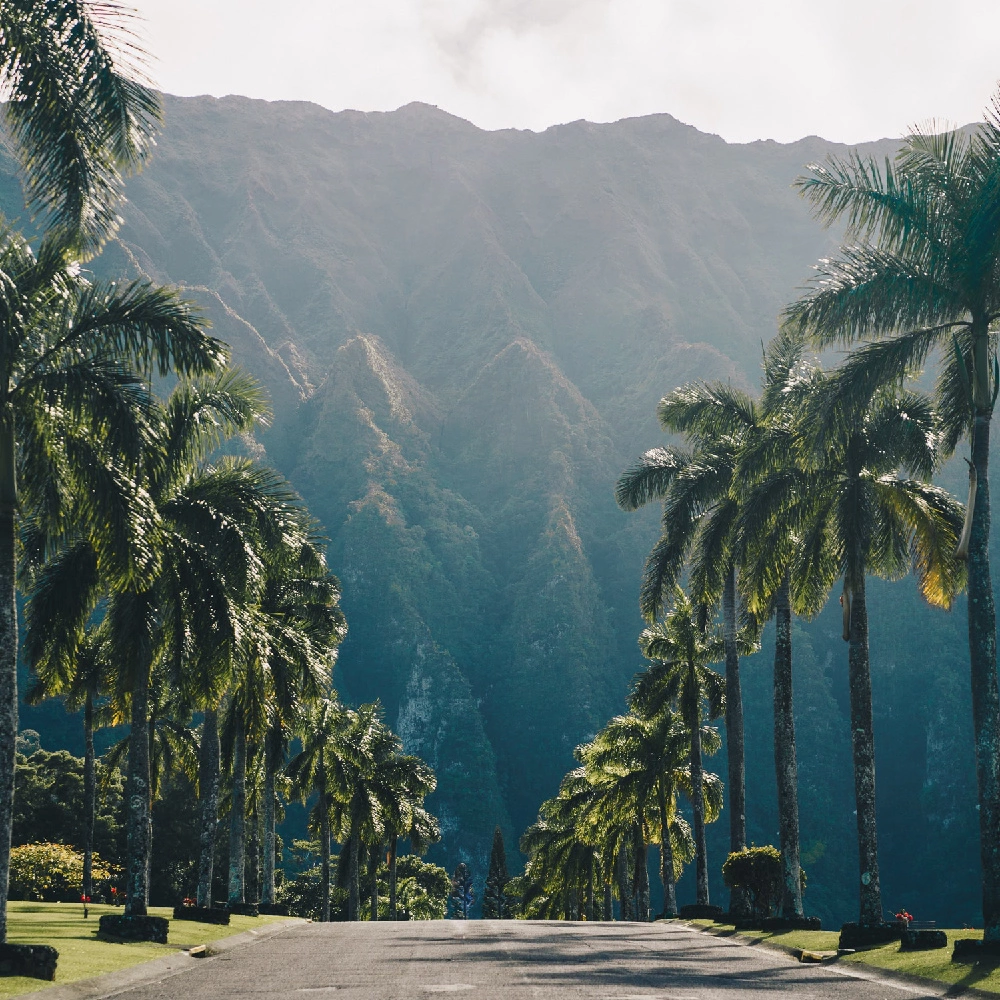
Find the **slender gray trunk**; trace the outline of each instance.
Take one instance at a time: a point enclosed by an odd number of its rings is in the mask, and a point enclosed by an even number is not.
[[[218,808],[221,774],[220,760],[221,756],[218,726],[218,713],[216,709],[206,709],[202,730],[199,763],[200,819],[199,848],[199,866],[197,904],[202,907],[211,907],[215,844],[218,821]]]
[[[603,912],[602,919],[605,921],[613,921],[614,917],[613,910],[613,894],[611,882],[606,878],[604,882],[603,891]]]
[[[229,904],[240,904],[245,902],[245,855],[246,791],[246,733],[242,718],[238,716],[234,740],[232,780],[232,801],[230,819],[228,899]]]
[[[394,921],[398,920],[397,903],[397,863],[398,837],[392,834],[389,844],[389,920]]]
[[[647,847],[644,836],[642,823],[640,820],[635,827],[635,876],[637,907],[636,919],[641,922],[648,922],[650,915],[650,896],[648,866]]]
[[[726,724],[730,841],[730,852],[736,852],[746,848],[744,723],[737,640],[736,573],[734,565],[729,571],[725,582],[722,603],[726,672],[726,703],[725,720]],[[730,891],[730,912],[737,915],[749,914],[750,908],[749,896],[745,889],[738,887]]]
[[[276,773],[279,762],[277,759],[276,748],[272,740],[268,739],[265,744],[264,781],[263,798],[263,862],[261,903],[271,907],[275,902],[276,829]]]
[[[669,825],[669,797],[663,786],[663,777],[657,784],[661,831],[660,854],[660,876],[664,898],[664,916],[669,917],[676,917],[678,913],[676,895],[676,887],[674,875],[674,860]]]
[[[852,589],[849,658],[849,682],[860,873],[860,925],[875,926],[883,922],[879,872],[876,815],[874,733],[865,580],[862,574]]]
[[[593,849],[589,849],[587,895],[585,905],[585,917],[588,922],[593,922],[595,918],[595,891],[594,866],[595,862]]]
[[[360,894],[359,873],[360,835],[356,827],[351,830],[349,841],[349,920],[357,922],[360,918]]]
[[[15,512],[17,500],[16,489],[14,428],[9,404],[5,402],[3,419],[0,423],[0,943],[6,943],[7,927],[7,908],[13,812],[16,744],[18,717],[17,669],[18,631],[16,604]]]
[[[698,905],[709,905],[709,881],[707,857],[707,848],[704,813],[704,798],[700,719],[700,706],[696,701],[692,718],[688,720],[691,736],[690,762],[692,785],[692,801],[693,821],[696,855],[696,901]],[[694,672],[694,666],[689,666],[690,671]]]
[[[247,855],[246,874],[246,894],[249,902],[260,902],[261,850],[262,839],[260,835],[261,817],[255,812],[249,816],[247,823],[246,851]]]
[[[92,873],[93,859],[93,844],[96,804],[96,761],[94,743],[93,718],[93,694],[88,690],[86,695],[84,711],[85,749],[84,768],[84,817],[83,840],[83,895],[92,899],[94,894]]]
[[[984,406],[976,415],[973,434],[972,459],[978,479],[968,561],[968,619],[973,717],[975,739],[983,879],[984,940],[1000,942],[1000,697],[998,693],[996,654],[996,618],[989,557],[989,543],[991,519],[988,467],[991,411]]]
[[[318,807],[320,811],[321,869],[322,915],[322,922],[330,922],[331,916],[331,852],[330,845],[331,839],[329,811],[324,777],[320,784],[319,801]]]
[[[143,621],[139,626],[144,633],[133,682],[129,742],[127,791],[128,805],[126,893],[125,914],[130,915],[145,915],[147,911],[149,866],[151,857],[151,834],[150,817],[151,809],[149,744],[150,740],[149,709],[150,653],[144,607],[142,607]]]
[[[619,919],[624,922],[632,920],[631,889],[628,874],[628,865],[627,848],[623,838],[618,851],[616,859],[616,864],[620,905],[619,910]]]
[[[369,865],[371,881],[370,900],[370,921],[378,921],[378,884],[377,879],[381,850],[381,845],[371,845],[369,853]]]
[[[793,709],[791,612],[789,597],[789,583],[787,574],[779,588],[776,604],[776,627],[774,673],[774,756],[778,797],[779,833],[783,878],[782,915],[788,918],[802,916],[802,909],[796,751]]]

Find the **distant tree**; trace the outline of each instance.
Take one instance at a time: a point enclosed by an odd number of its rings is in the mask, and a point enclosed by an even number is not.
[[[458,865],[452,878],[450,894],[449,898],[454,908],[454,916],[458,919],[467,919],[475,896],[472,877],[467,865],[463,862]]]
[[[500,827],[496,825],[494,834],[488,872],[483,899],[482,914],[484,919],[508,919],[510,915],[507,898],[504,894],[504,889],[510,878],[507,867],[503,837]]]
[[[716,631],[703,629],[696,609],[680,588],[675,591],[674,604],[666,618],[644,630],[638,640],[642,654],[655,662],[645,671],[638,675],[630,699],[631,706],[641,717],[654,718],[676,703],[690,738],[690,771],[696,856],[696,895],[699,906],[709,904],[708,864],[705,832],[706,810],[702,753],[702,721],[719,718],[725,710],[725,682],[723,677],[711,669],[710,664],[725,660],[725,644]]]

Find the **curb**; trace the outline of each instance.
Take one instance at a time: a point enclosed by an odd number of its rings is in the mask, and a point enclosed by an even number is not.
[[[925,991],[924,996],[932,997],[968,997],[977,1000],[1000,1000],[1000,993],[984,991],[972,986],[963,987],[941,981],[859,963],[852,963],[848,966],[839,965],[838,959],[834,958],[815,964],[846,978],[859,979],[875,983],[915,988]],[[745,932],[723,931],[684,922],[689,929],[721,938],[732,939],[744,946],[764,948],[771,951],[782,953],[798,961],[801,957],[802,949],[771,942],[763,939],[744,936]]]
[[[184,949],[176,953],[99,976],[41,989],[18,995],[14,1000],[25,998],[52,1000],[102,1000],[143,984],[165,980],[202,963],[207,959],[193,957]],[[208,958],[273,936],[297,925],[307,923],[299,919],[288,919],[207,943]]]

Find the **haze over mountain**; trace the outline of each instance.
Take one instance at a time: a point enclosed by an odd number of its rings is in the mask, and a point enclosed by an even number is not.
[[[516,837],[573,762],[572,749],[622,708],[628,680],[643,664],[636,647],[639,571],[657,533],[657,511],[626,515],[613,504],[614,480],[642,451],[662,441],[654,410],[662,394],[693,378],[722,378],[752,389],[778,313],[836,239],[818,226],[791,185],[806,164],[835,148],[821,139],[732,145],[661,115],[602,125],[577,122],[540,132],[486,132],[430,106],[412,104],[390,113],[329,112],[311,104],[167,97],[164,130],[153,162],[130,186],[120,243],[105,253],[100,269],[184,285],[205,305],[218,333],[272,394],[276,419],[261,439],[270,460],[291,477],[330,537],[330,564],[342,581],[350,630],[337,670],[337,690],[354,702],[380,697],[407,746],[435,766],[440,788],[430,802],[446,832],[437,857],[470,860],[483,873],[494,823]],[[974,916],[976,831],[961,614],[932,614],[905,584],[873,589],[872,632],[877,708],[887,901],[915,886],[914,865],[923,857],[923,892],[937,893],[961,920]],[[844,647],[835,621],[823,617],[796,633],[804,853],[813,912],[847,918],[855,869]],[[767,649],[746,663],[751,836],[759,843],[775,841]],[[931,862],[946,841],[969,859],[937,884]],[[713,878],[726,845],[725,819],[712,829]]]

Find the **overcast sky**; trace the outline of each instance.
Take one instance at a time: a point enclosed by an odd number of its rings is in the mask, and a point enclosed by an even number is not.
[[[899,134],[916,121],[961,124],[980,118],[1000,79],[1000,2],[991,0],[741,0],[132,0],[145,17],[145,43],[154,56],[153,75],[160,88],[173,94],[240,94],[272,100],[310,100],[331,109],[390,110],[416,99],[433,104],[488,129],[510,127],[538,129],[582,118],[600,122],[662,111],[734,142],[768,137],[787,142],[812,133],[846,143]]]

